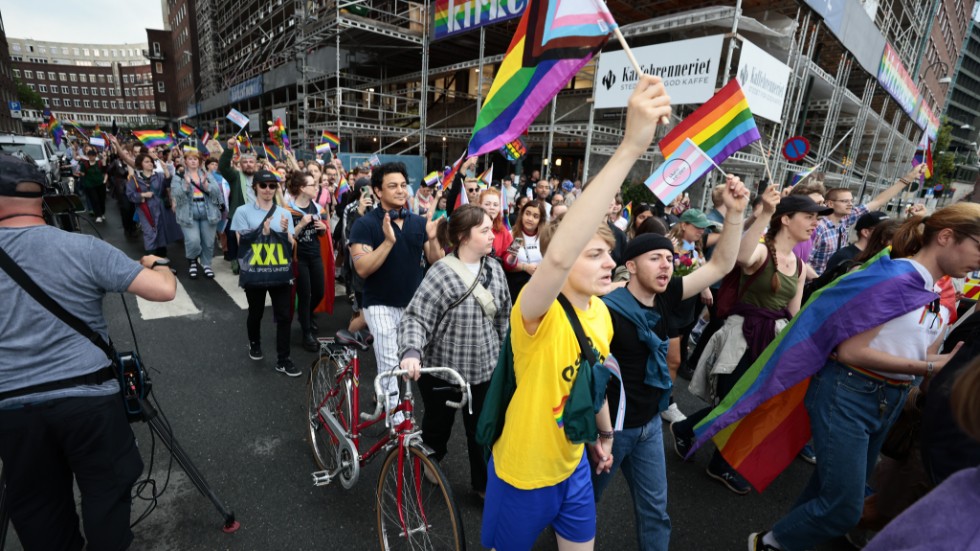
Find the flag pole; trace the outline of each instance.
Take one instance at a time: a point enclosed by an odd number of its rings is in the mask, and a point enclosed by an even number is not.
[[[728,174],[705,152],[696,144],[690,138],[686,138],[684,143],[688,143],[691,146],[699,150],[704,157],[708,159],[711,163],[723,176],[727,181]]]
[[[618,25],[612,30],[623,49],[638,76],[644,74],[638,62],[622,34]],[[670,120],[668,116],[662,116],[660,120],[660,124],[666,126],[670,124]]]
[[[764,162],[764,166],[767,174],[769,178],[769,185],[772,185],[774,183],[774,179],[770,169],[768,161],[766,152],[766,148],[763,142],[762,132],[760,132],[760,139],[758,143],[760,148],[761,154]]]

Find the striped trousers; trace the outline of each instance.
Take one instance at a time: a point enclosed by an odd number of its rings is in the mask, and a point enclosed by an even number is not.
[[[375,353],[378,373],[390,371],[398,368],[400,363],[398,355],[397,332],[405,308],[379,305],[364,308],[365,320],[374,338],[373,348]],[[399,399],[399,385],[398,378],[386,378],[381,388],[385,394],[385,404],[388,411],[398,405]],[[398,424],[403,419],[400,412],[391,422]]]

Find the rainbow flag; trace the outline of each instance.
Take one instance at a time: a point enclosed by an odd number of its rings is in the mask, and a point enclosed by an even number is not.
[[[665,158],[669,157],[689,138],[719,165],[737,151],[761,138],[754,119],[743,92],[736,79],[732,80],[703,105],[687,117],[664,137],[658,144]]]
[[[183,137],[186,138],[190,137],[194,132],[194,128],[184,123],[181,123],[178,129],[179,134]]]
[[[340,140],[338,135],[331,133],[326,130],[323,130],[321,136],[321,144],[328,144],[332,147],[339,148]]]
[[[49,124],[48,129],[52,136],[55,146],[60,145],[64,140],[65,136],[65,132],[63,127],[55,116],[52,113],[49,117]]]
[[[493,174],[493,164],[477,177],[482,183],[481,187],[485,188],[489,188],[491,186]]]
[[[80,134],[88,139],[89,135],[83,128],[80,123],[71,119],[65,119],[65,123],[71,126]]]
[[[811,376],[821,370],[835,347],[846,339],[879,326],[885,322],[928,305],[938,298],[937,294],[924,288],[924,280],[911,262],[891,260],[887,248],[857,270],[841,277],[817,292],[765,350],[717,407],[694,428],[695,440],[692,452],[712,438],[725,459],[760,492],[787,467],[810,438],[809,417],[803,402]],[[889,297],[888,300],[869,300],[869,297]]]
[[[609,33],[618,26],[602,0],[529,0],[507,52],[476,121],[468,149],[475,156],[499,149],[516,139],[526,130],[541,111],[584,65],[606,44]]]
[[[134,136],[148,148],[152,148],[162,146],[168,146],[172,145],[173,141],[166,133],[161,130],[134,130],[132,132]]]
[[[932,156],[930,140],[927,138],[926,144],[924,150],[920,149],[916,151],[913,157],[912,164],[913,168],[924,163],[926,167],[920,183],[924,183],[924,180],[932,177],[934,166]]]
[[[287,150],[290,149],[290,144],[286,130],[280,118],[276,118],[273,128],[277,138],[273,140],[283,148]],[[272,132],[270,128],[270,135]]]
[[[219,126],[218,121],[215,121],[214,131],[212,134],[212,139],[217,140],[219,139]]]
[[[263,143],[263,147],[266,158],[274,162],[278,162],[279,159],[268,145]]]
[[[285,179],[285,173],[274,168],[269,168],[269,172],[271,172],[274,176],[278,182],[283,182]]]
[[[338,186],[335,194],[336,200],[339,203],[344,194],[350,191],[351,189],[346,176],[342,176],[341,180]]]
[[[461,166],[467,157],[467,153],[465,150],[460,158],[447,170],[445,172],[442,179],[440,188],[448,190],[451,187]]]
[[[247,132],[238,136],[238,141],[245,146],[248,150],[250,150],[254,153],[255,151],[249,136]]]

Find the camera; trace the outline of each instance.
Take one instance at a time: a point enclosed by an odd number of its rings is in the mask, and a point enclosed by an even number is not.
[[[121,385],[125,411],[130,422],[141,420],[144,412],[142,402],[151,393],[152,383],[149,376],[146,372],[140,357],[136,352],[132,351],[125,352],[116,352],[115,370]]]

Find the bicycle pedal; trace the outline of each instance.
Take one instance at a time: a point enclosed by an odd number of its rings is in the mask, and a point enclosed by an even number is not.
[[[323,470],[312,473],[313,479],[313,483],[315,487],[326,486],[332,482],[332,478],[327,470]]]

